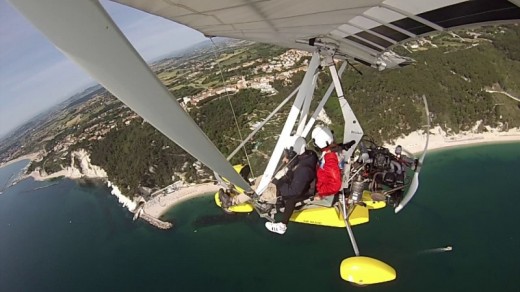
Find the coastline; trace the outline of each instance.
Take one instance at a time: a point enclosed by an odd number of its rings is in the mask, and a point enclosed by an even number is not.
[[[163,195],[159,195],[144,204],[144,212],[153,217],[158,218],[166,213],[169,209],[178,204],[184,201],[197,197],[203,196],[209,193],[213,193],[217,192],[220,186],[213,183],[205,183],[189,186],[183,187],[173,192]]]
[[[430,129],[429,145],[428,152],[453,148],[473,146],[484,144],[511,143],[520,142],[520,128],[513,128],[508,131],[501,132],[497,129],[486,127],[486,132],[478,133],[471,131],[462,132],[456,135],[450,135],[444,131],[438,126]],[[170,193],[158,195],[153,199],[148,201],[144,204],[143,211],[148,215],[157,219],[163,215],[170,209],[183,201],[217,192],[220,186],[210,183],[205,183],[186,186],[184,186]],[[23,175],[22,179],[30,177],[37,181],[42,181],[54,178],[63,177],[71,179],[90,178],[103,178],[108,180],[106,173],[101,168],[91,165],[88,155],[82,155],[88,166],[82,166],[86,169],[96,168],[96,170],[85,174],[77,168],[73,166],[69,166],[62,170],[44,177],[37,171]],[[426,136],[422,130],[417,130],[408,135],[399,137],[391,143],[386,143],[382,146],[389,148],[392,153],[396,146],[400,145],[409,152],[416,154],[422,154],[426,140]],[[115,185],[113,185],[108,181],[109,187],[112,188],[111,194],[116,196],[121,204],[131,212],[134,212],[137,203],[123,196]],[[17,158],[2,164],[1,167],[26,159],[32,161],[38,159],[39,153],[32,153]]]
[[[118,201],[123,207],[128,209],[131,213],[132,212],[136,209],[137,205],[137,203],[129,198],[123,195],[117,186],[110,181],[108,179],[106,183],[108,187],[112,189],[111,194],[117,197]]]
[[[7,166],[14,163],[24,160],[30,160],[30,162],[31,162],[37,159],[40,154],[41,153],[35,152],[34,153],[30,153],[19,157],[0,164],[0,168],[3,167]]]
[[[428,152],[432,151],[436,151],[460,147],[474,146],[482,144],[488,144],[509,143],[520,142],[520,128],[513,128],[507,131],[498,131],[498,129],[486,127],[487,132],[480,133],[476,133],[472,131],[465,131],[455,135],[449,135],[438,126],[430,129]],[[385,143],[383,146],[393,152],[393,151],[397,145],[401,145],[407,151],[414,154],[422,154],[426,141],[426,136],[423,131],[419,130],[413,132],[406,136],[402,136],[394,140],[393,143]]]
[[[99,167],[91,164],[89,156],[84,152],[79,159],[83,162],[78,165],[82,170],[73,165],[67,167],[57,172],[47,175],[42,175],[38,170],[27,174],[23,174],[18,178],[17,182],[30,177],[37,181],[44,181],[57,178],[65,178],[75,180],[84,178],[97,179],[105,179],[107,186],[111,189],[110,193],[117,198],[122,207],[127,209],[131,212],[135,212],[138,202],[132,200],[123,195],[117,186],[110,181],[105,171]],[[149,216],[158,219],[172,207],[181,202],[197,197],[217,192],[220,187],[212,183],[204,183],[180,187],[176,191],[160,195],[145,203],[143,211]],[[39,158],[40,153],[31,153],[3,163],[0,167],[6,166],[24,160],[29,160],[31,162]],[[146,221],[155,221],[152,219]]]
[[[80,174],[79,174],[68,167],[66,168],[54,173],[52,173],[46,176],[42,176],[38,171],[34,171],[30,173],[25,175],[24,178],[32,177],[35,181],[43,181],[56,178],[63,177],[71,179],[79,179],[83,177],[85,177]],[[104,178],[102,177],[86,177],[89,178]]]

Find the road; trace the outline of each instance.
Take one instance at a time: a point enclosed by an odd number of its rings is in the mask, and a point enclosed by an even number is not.
[[[500,93],[505,95],[519,102],[520,102],[520,98],[515,97],[506,92],[502,91],[486,90],[488,89],[484,90],[489,93]]]

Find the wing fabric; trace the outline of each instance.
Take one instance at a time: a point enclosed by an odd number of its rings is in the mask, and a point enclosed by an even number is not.
[[[236,185],[246,190],[250,190],[249,184],[239,175],[191,118],[180,106],[176,100],[163,85],[117,27],[98,1],[70,0],[52,0],[44,1],[22,0],[11,0],[12,4],[24,15],[68,57],[74,61],[112,93],[152,125],[200,161]]]
[[[323,42],[334,44],[338,47],[338,54],[381,69],[391,68],[407,64],[409,60],[388,51],[395,45],[420,36],[449,29],[495,23],[514,22],[520,19],[520,0],[479,0],[475,1],[457,0],[337,0],[318,1],[314,0],[188,0],[112,0],[174,21],[197,30],[209,36],[221,36],[273,44],[285,47],[314,51],[314,47],[296,42],[302,40],[306,42],[313,38],[318,38]]]

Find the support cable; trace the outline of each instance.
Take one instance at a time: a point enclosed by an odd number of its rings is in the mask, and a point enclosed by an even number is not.
[[[239,135],[240,140],[243,141],[243,138],[234,109],[228,91],[228,86],[223,74],[222,68],[220,63],[218,60],[217,51],[218,47],[217,46],[214,42],[212,37],[208,37],[212,43],[214,47],[214,48],[213,52],[216,63],[217,63],[222,82],[225,88],[225,92],[226,96],[231,108],[235,124],[237,128]],[[243,150],[245,154],[248,165],[250,166],[251,172],[252,177],[255,177],[251,163],[244,144]]]

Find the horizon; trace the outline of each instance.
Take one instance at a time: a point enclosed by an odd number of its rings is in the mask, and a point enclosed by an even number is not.
[[[66,57],[12,6],[5,0],[0,0],[0,68],[0,140],[4,139],[13,132],[42,113],[88,88],[99,84],[78,66]],[[106,0],[102,0],[101,3],[115,23],[147,63],[155,62],[175,53],[207,40],[201,33],[185,26],[123,5]],[[178,40],[182,38],[182,42],[169,42],[164,40]]]
[[[68,95],[62,99],[58,100],[54,103],[49,105],[49,107],[42,110],[29,117],[18,125],[9,130],[5,133],[0,133],[0,141],[8,138],[9,134],[18,131],[22,127],[29,123],[40,115],[46,113],[50,111],[55,107],[61,104],[66,102],[71,99],[75,96],[82,93],[88,89],[94,87],[98,86],[104,88],[101,84],[94,80],[92,82],[81,86],[74,90]],[[176,53],[190,48],[201,44],[207,40],[200,40],[202,41],[193,44],[187,47],[175,50],[149,60],[145,60],[148,65],[170,58]]]

